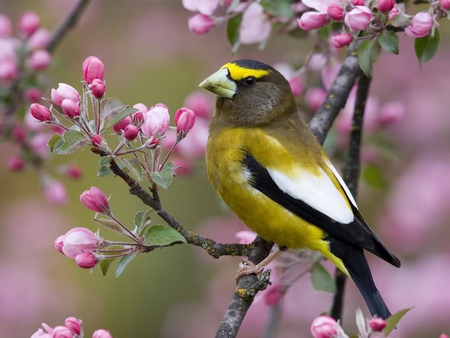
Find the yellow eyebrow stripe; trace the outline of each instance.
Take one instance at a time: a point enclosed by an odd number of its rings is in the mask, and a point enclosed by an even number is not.
[[[256,78],[260,78],[269,74],[269,70],[254,69],[250,69],[239,66],[233,63],[228,63],[221,67],[221,69],[228,69],[229,72],[232,79],[236,81],[239,81],[247,77],[252,76]]]

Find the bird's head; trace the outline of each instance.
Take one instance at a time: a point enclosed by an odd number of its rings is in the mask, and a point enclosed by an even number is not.
[[[200,86],[218,95],[216,113],[240,126],[263,126],[268,124],[280,117],[292,113],[296,111],[295,101],[288,82],[277,70],[261,62],[247,59],[243,59],[228,63],[223,66],[216,72],[200,83]]]

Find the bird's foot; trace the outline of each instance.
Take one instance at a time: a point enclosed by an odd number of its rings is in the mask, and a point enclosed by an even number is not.
[[[239,281],[244,275],[255,274],[256,274],[258,278],[260,277],[262,273],[264,268],[265,267],[261,265],[261,263],[256,265],[252,262],[247,259],[243,259],[242,261],[243,267],[240,268],[237,272],[236,276],[235,277],[236,283],[237,285]]]

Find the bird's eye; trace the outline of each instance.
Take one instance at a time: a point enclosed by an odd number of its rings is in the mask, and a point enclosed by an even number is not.
[[[255,77],[251,76],[249,76],[244,79],[244,83],[247,87],[251,87],[255,85],[256,84],[256,80]]]

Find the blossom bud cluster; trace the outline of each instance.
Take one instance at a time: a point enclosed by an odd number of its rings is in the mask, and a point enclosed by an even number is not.
[[[31,335],[31,338],[84,338],[83,325],[81,320],[74,317],[68,317],[65,321],[63,326],[57,326],[53,328],[48,325],[44,323],[42,325],[43,329],[38,329],[35,333]],[[112,338],[112,336],[108,330],[100,329],[93,332],[92,338]]]

